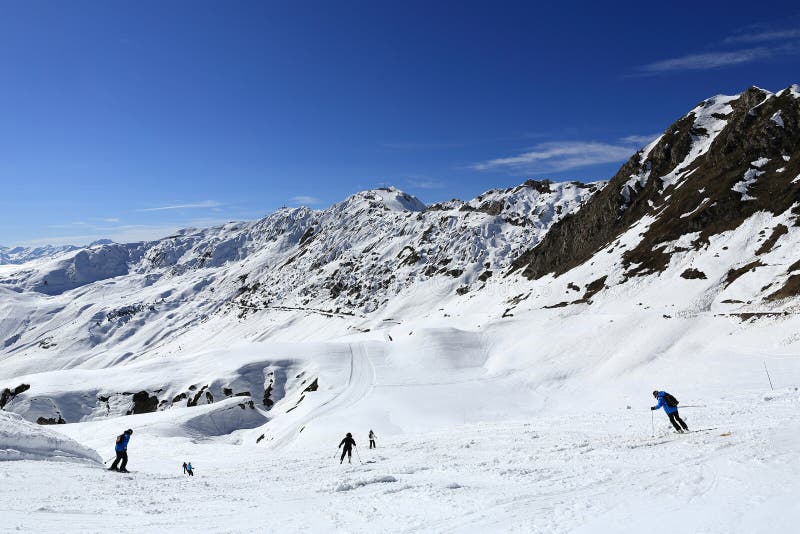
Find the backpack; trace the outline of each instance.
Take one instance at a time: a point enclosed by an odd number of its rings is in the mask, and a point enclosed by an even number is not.
[[[118,444],[122,443],[123,438],[123,434],[117,436],[116,440],[116,444]]]
[[[679,401],[672,395],[668,393],[664,393],[664,400],[667,406],[672,407],[677,407],[679,403]]]

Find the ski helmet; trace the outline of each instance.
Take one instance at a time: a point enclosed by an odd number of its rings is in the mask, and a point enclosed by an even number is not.
[[[654,390],[652,393],[654,397],[658,397],[659,390],[658,392],[658,390]]]
[[[131,435],[133,432],[133,430],[131,429],[127,429],[125,432],[126,434]]]

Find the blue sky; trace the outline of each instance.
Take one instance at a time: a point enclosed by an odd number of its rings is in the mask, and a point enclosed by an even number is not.
[[[531,2],[171,1],[41,2],[0,2],[0,244],[84,243],[103,237],[124,241],[158,237],[184,226],[203,226],[230,220],[258,218],[286,204],[324,207],[362,189],[392,184],[430,202],[453,198],[470,198],[489,188],[511,186],[530,178],[594,180],[609,178],[637,148],[709,95],[738,93],[752,84],[776,91],[800,81],[800,6],[795,2],[722,2],[665,3]]]

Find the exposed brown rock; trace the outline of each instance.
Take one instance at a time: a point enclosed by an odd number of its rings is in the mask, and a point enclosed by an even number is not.
[[[687,279],[700,279],[705,280],[707,278],[705,273],[697,269],[693,268],[689,268],[681,273],[680,277]]]
[[[775,244],[780,237],[788,233],[788,227],[782,224],[778,224],[773,230],[770,236],[758,249],[755,254],[760,255],[768,252],[772,250]]]
[[[671,257],[661,245],[697,231],[699,236],[692,246],[699,248],[707,244],[711,236],[736,228],[756,212],[783,213],[800,200],[800,184],[791,182],[800,172],[800,101],[787,92],[766,100],[763,90],[751,87],[732,102],[733,112],[726,116],[727,124],[714,140],[709,151],[680,171],[694,171],[680,187],[670,186],[662,192],[661,177],[670,173],[686,158],[693,138],[707,134],[693,126],[694,114],[684,117],[669,128],[643,162],[638,154],[625,163],[606,187],[594,196],[578,211],[555,223],[539,244],[521,255],[513,264],[510,273],[521,269],[526,278],[537,279],[549,273],[559,275],[583,263],[646,215],[655,216],[655,221],[643,230],[640,242],[622,256],[629,277],[664,271]],[[759,169],[763,172],[748,189],[749,200],[743,200],[741,194],[731,188],[742,180],[752,161],[766,157],[770,161]],[[632,176],[648,172],[649,176],[643,187],[629,190],[629,200],[620,192]],[[785,127],[779,128],[770,118],[780,109]],[[785,168],[785,172],[776,172],[778,168]],[[782,158],[790,155],[788,163]]]

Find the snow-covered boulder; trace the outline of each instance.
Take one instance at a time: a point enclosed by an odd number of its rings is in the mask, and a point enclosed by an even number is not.
[[[25,460],[82,461],[101,463],[101,459],[97,452],[80,444],[73,440],[48,428],[28,422],[17,414],[6,412],[0,412],[0,461]]]

